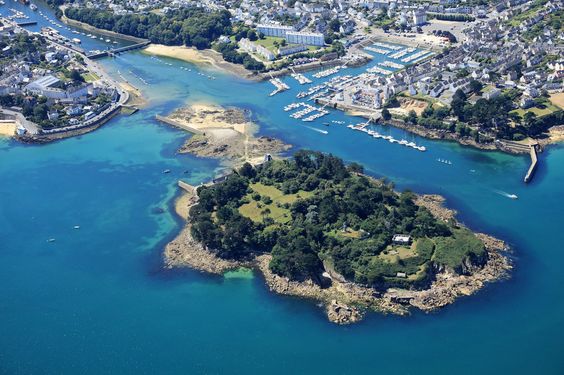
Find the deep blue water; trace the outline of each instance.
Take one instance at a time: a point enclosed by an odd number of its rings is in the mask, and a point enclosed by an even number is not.
[[[372,373],[429,374],[450,372],[464,374],[563,374],[562,339],[564,319],[563,229],[564,146],[551,147],[541,157],[541,165],[533,183],[525,186],[521,180],[528,166],[528,159],[491,152],[480,152],[451,143],[425,140],[396,129],[380,129],[399,138],[406,137],[428,147],[426,154],[373,139],[339,125],[309,125],[330,132],[325,136],[290,118],[282,109],[296,94],[298,83],[287,77],[291,91],[270,98],[270,83],[250,83],[206,68],[202,70],[217,77],[214,81],[178,68],[195,66],[171,60],[171,67],[137,52],[102,61],[109,72],[122,72],[150,98],[150,106],[130,117],[118,117],[94,133],[42,146],[28,146],[0,138],[0,373],[92,374],[111,373],[316,373],[335,374]],[[459,211],[459,218],[473,229],[493,234],[513,244],[515,267],[511,279],[486,286],[481,292],[433,314],[414,313],[408,317],[383,316],[372,312],[359,324],[342,328],[327,322],[322,310],[309,302],[270,294],[260,278],[227,278],[208,276],[190,270],[170,271],[162,270],[161,255],[164,244],[176,235],[181,225],[169,211],[156,215],[154,208],[172,208],[178,178],[197,184],[218,174],[219,162],[175,153],[187,135],[154,122],[154,114],[166,113],[185,102],[211,101],[226,105],[237,105],[251,110],[263,133],[280,138],[300,148],[313,148],[364,164],[371,174],[389,177],[399,188],[446,195],[449,206]],[[327,120],[361,121],[334,111]],[[500,191],[519,194],[519,200],[506,199]],[[453,161],[450,166],[436,162],[437,157]],[[148,81],[148,86],[137,80],[128,70]]]

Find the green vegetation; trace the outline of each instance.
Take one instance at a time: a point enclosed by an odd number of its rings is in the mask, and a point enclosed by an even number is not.
[[[221,53],[224,60],[233,63],[237,64],[241,64],[247,69],[253,71],[262,71],[265,67],[263,63],[254,59],[252,56],[245,52],[241,53],[237,51],[237,45],[234,43],[219,43],[214,46],[214,49]]]
[[[269,50],[276,55],[278,51],[279,46],[284,46],[286,43],[285,39],[280,37],[273,37],[267,36],[262,39],[258,39],[255,43],[259,45],[263,46]]]
[[[84,81],[88,83],[93,82],[99,80],[99,78],[95,73],[89,72],[82,75]]]
[[[545,131],[552,126],[560,124],[564,121],[564,112],[553,105],[545,98],[536,99],[536,109],[530,109],[526,111],[520,110],[513,110],[515,97],[515,93],[510,91],[502,94],[494,98],[488,99],[481,98],[473,105],[468,103],[466,95],[459,89],[454,95],[451,104],[452,113],[462,122],[476,125],[481,129],[490,131],[495,133],[498,138],[507,139],[514,139],[521,138],[523,134],[532,137],[538,137]]]
[[[208,12],[201,8],[191,7],[170,11],[165,16],[153,13],[117,15],[111,12],[88,8],[76,8],[72,7],[65,10],[65,15],[69,18],[86,23],[95,27],[141,38],[148,39],[155,43],[170,45],[180,45],[193,46],[199,49],[210,48],[213,41],[222,35],[231,35],[230,15],[228,11]]]
[[[453,231],[453,236],[434,239],[435,249],[433,259],[436,263],[445,265],[454,269],[460,267],[460,260],[469,257],[481,257],[485,252],[483,244],[473,233],[466,229],[457,229]]]
[[[199,203],[191,208],[192,236],[223,258],[240,259],[264,252],[272,253],[271,268],[273,272],[297,280],[310,278],[317,281],[324,270],[323,263],[331,265],[348,280],[377,287],[397,286],[414,287],[422,286],[431,280],[436,266],[449,268],[455,271],[463,269],[467,259],[484,260],[484,247],[481,241],[466,229],[437,220],[427,209],[414,204],[414,194],[410,192],[396,193],[391,184],[373,180],[361,174],[363,168],[355,163],[345,167],[343,161],[333,156],[311,151],[298,151],[291,160],[272,161],[255,168],[248,164],[222,182],[198,189]],[[412,244],[399,246],[392,243],[393,234],[408,234],[413,240]]]

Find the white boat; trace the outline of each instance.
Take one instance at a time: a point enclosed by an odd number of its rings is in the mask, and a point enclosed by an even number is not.
[[[36,5],[34,4],[30,4],[30,6],[29,6],[31,10],[36,11],[38,9]]]
[[[517,198],[518,200],[518,196],[514,194],[511,194],[507,195],[508,198],[516,200]]]

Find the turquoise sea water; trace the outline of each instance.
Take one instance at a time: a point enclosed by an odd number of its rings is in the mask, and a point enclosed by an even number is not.
[[[323,135],[290,118],[282,109],[297,92],[298,83],[287,77],[291,91],[269,98],[272,85],[251,83],[208,69],[202,70],[217,77],[214,81],[197,74],[193,65],[170,60],[172,67],[137,52],[102,62],[109,72],[121,72],[148,95],[150,106],[132,116],[116,118],[94,133],[42,146],[29,146],[0,138],[0,373],[15,374],[189,373],[305,373],[352,374],[360,372],[414,374],[454,373],[467,374],[563,374],[562,340],[564,319],[563,229],[564,146],[551,147],[542,155],[540,168],[533,183],[525,186],[521,180],[528,166],[528,159],[491,152],[480,152],[451,143],[425,140],[396,129],[381,128],[398,138],[405,137],[428,147],[426,154],[373,139],[340,125],[320,126],[321,120],[308,126],[329,131]],[[161,255],[164,244],[176,235],[181,225],[171,213],[178,178],[197,183],[211,179],[219,170],[219,162],[175,153],[187,135],[154,122],[154,114],[166,113],[185,102],[205,100],[250,109],[263,134],[279,137],[299,148],[313,148],[364,164],[371,174],[389,177],[399,188],[446,195],[449,206],[459,211],[459,218],[473,229],[496,235],[513,245],[515,268],[509,280],[498,282],[434,314],[414,313],[408,317],[383,316],[372,312],[359,324],[343,327],[328,323],[321,308],[310,302],[270,294],[259,275],[231,274],[225,278],[210,276],[189,270],[171,271],[162,269]],[[327,119],[356,123],[361,121],[334,111]],[[519,200],[507,199],[501,192],[518,194]],[[435,161],[439,158],[451,160],[450,166]],[[136,80],[135,75],[143,77],[149,84]],[[179,70],[180,66],[192,68],[193,72]]]

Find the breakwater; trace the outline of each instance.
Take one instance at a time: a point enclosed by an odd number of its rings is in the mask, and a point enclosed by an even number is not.
[[[201,130],[194,128],[186,124],[176,121],[164,116],[159,115],[155,115],[155,119],[166,124],[182,129],[194,134],[204,134]]]

